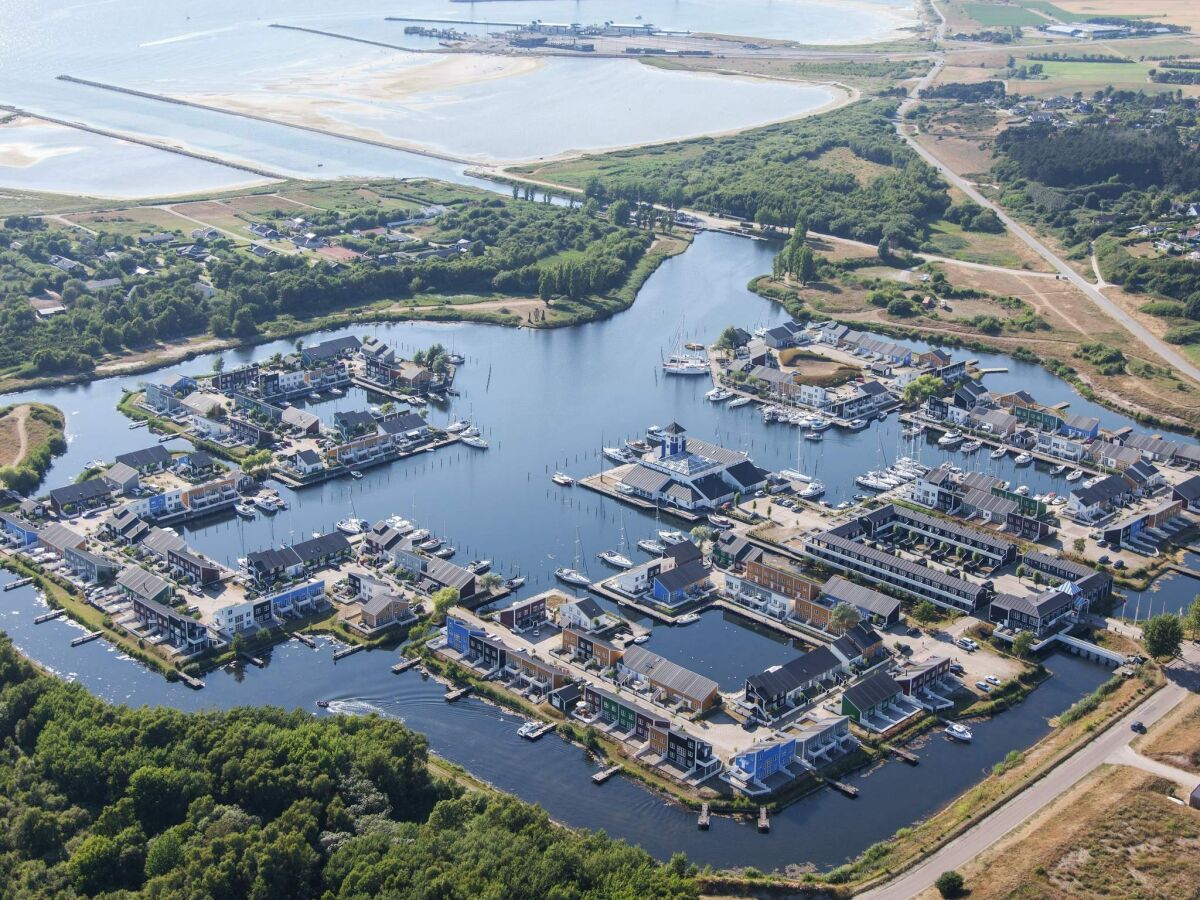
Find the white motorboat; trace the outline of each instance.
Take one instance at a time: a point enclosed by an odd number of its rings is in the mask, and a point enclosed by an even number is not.
[[[561,486],[573,486],[575,482],[572,477],[560,471],[556,471],[553,475],[551,480],[555,483]]]
[[[895,486],[879,478],[877,473],[870,472],[855,478],[855,483],[860,486],[875,491],[887,491],[893,489]]]
[[[597,554],[599,559],[614,568],[625,569],[631,568],[633,564],[630,559],[614,550],[604,550]]]
[[[819,442],[823,440],[823,435],[819,432],[810,430],[803,436],[807,441]]]
[[[477,425],[470,424],[459,433],[463,437],[479,436],[481,433]]]
[[[603,455],[611,461],[620,464],[624,464],[632,461],[630,452],[626,448],[608,447],[604,447],[602,450]]]
[[[816,499],[823,495],[825,491],[825,487],[822,482],[814,480],[809,483],[802,489],[797,492],[797,496],[803,499]]]
[[[336,525],[337,529],[347,535],[357,535],[363,533],[366,523],[361,520],[353,518],[348,518],[340,521]]]
[[[464,431],[470,427],[470,423],[463,421],[456,421],[445,427],[446,431],[451,434],[457,434]]]
[[[413,527],[411,523],[397,515],[392,515],[384,520],[386,525],[402,535],[406,534],[413,531]]]
[[[961,452],[965,454],[973,453],[979,450],[982,446],[982,442],[978,440],[974,439],[962,443]]]
[[[461,442],[474,448],[481,449],[488,449],[490,445],[486,439],[478,436],[465,436],[461,438]]]
[[[991,459],[1000,459],[1005,457],[1008,452],[1008,448],[1002,445],[991,451],[990,456]]]
[[[408,536],[411,541],[415,543],[418,543],[430,537],[430,531],[424,528],[420,528],[411,532]]]
[[[867,420],[861,419],[854,419],[849,424],[849,428],[852,430],[861,430],[867,427],[868,423]]]
[[[660,540],[667,544],[679,544],[690,540],[689,536],[678,530],[660,530],[657,533]]]
[[[968,743],[973,740],[973,734],[969,728],[959,723],[952,722],[947,724],[944,733],[953,740],[961,742]]]
[[[938,441],[939,446],[946,448],[953,448],[963,443],[964,437],[960,432],[952,430],[945,433]]]
[[[753,398],[748,396],[740,396],[730,401],[729,406],[731,408],[736,408],[747,405],[753,402]]]
[[[715,514],[710,514],[706,517],[710,523],[719,528],[726,529],[734,527],[734,523],[731,519]]]
[[[255,506],[265,512],[277,512],[277,507],[274,500],[268,495],[258,495],[252,501]]]
[[[314,391],[314,392],[309,393],[308,398],[311,401],[318,401],[321,399],[320,394]]]
[[[507,580],[505,583],[505,587],[510,590],[515,590],[523,586],[527,580],[522,576],[517,576]]]
[[[235,513],[244,518],[254,518],[256,514],[253,507],[244,503],[239,503],[234,506]]]
[[[470,562],[467,567],[473,574],[480,575],[487,573],[491,567],[492,561],[488,559],[481,559]]]
[[[1016,489],[1015,493],[1020,496],[1028,496],[1030,492],[1030,487],[1027,485],[1021,485]]]
[[[1067,468],[1065,464],[1061,464],[1052,467],[1049,473],[1053,476],[1059,476],[1063,474]]]
[[[1074,469],[1066,476],[1066,480],[1069,482],[1077,481],[1084,477],[1084,471],[1080,469]]]
[[[428,552],[436,550],[442,543],[441,539],[434,537],[428,539],[417,544],[418,549]]]
[[[820,433],[830,428],[832,423],[827,419],[814,416],[810,424],[811,431]]]
[[[363,477],[363,473],[358,470],[350,470],[349,475],[356,480],[361,480]]]
[[[433,555],[442,559],[449,559],[455,555],[457,551],[453,546],[447,545],[433,552]]]
[[[718,387],[706,392],[705,396],[709,401],[717,403],[726,401],[733,397],[733,393],[726,389]]]
[[[590,579],[584,574],[572,568],[566,567],[562,567],[555,570],[555,575],[559,580],[571,585],[584,586],[590,584]]]
[[[642,455],[648,452],[652,449],[651,445],[646,441],[639,439],[625,440],[625,446],[632,454]]]
[[[1014,464],[1018,466],[1028,465],[1033,461],[1033,457],[1028,452],[1022,452],[1014,459]]]
[[[534,733],[539,729],[540,723],[536,721],[530,720],[522,723],[518,728],[517,733],[520,737],[527,738],[531,738]]]
[[[621,494],[629,496],[635,493],[634,487],[623,482],[618,482],[614,487]]]
[[[643,539],[636,542],[637,546],[643,551],[652,555],[659,556],[666,552],[666,548],[664,544],[651,539]]]
[[[651,634],[647,632],[639,634],[632,639],[633,644],[643,644],[649,641]]]
[[[676,619],[674,624],[679,625],[688,625],[699,621],[701,617],[696,613],[688,613]]]

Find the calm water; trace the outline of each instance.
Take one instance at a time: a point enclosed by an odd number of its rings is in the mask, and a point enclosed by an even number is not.
[[[557,467],[583,475],[602,465],[597,448],[640,432],[650,422],[682,421],[695,434],[749,450],[761,465],[796,465],[796,429],[766,425],[749,409],[732,410],[704,401],[702,382],[661,377],[658,361],[680,338],[712,339],[726,324],[767,324],[781,319],[781,312],[745,289],[746,281],[770,266],[770,246],[731,236],[704,233],[687,253],[663,263],[630,310],[604,322],[553,332],[518,331],[471,325],[399,324],[364,328],[409,351],[438,340],[468,357],[458,383],[463,395],[431,417],[438,422],[468,416],[478,420],[493,445],[485,454],[459,448],[369,471],[363,480],[333,482],[291,495],[291,509],[269,518],[204,520],[187,533],[197,548],[230,564],[244,552],[303,537],[352,511],[370,520],[397,511],[450,538],[464,558],[487,555],[504,571],[528,575],[527,593],[549,587],[554,567],[573,558],[578,531],[585,566],[598,574],[597,550],[616,545],[623,527],[630,542],[654,532],[654,518],[583,490],[557,488],[547,478]],[[1106,671],[1072,658],[1053,657],[1055,676],[1023,705],[975,731],[980,739],[965,749],[932,737],[917,768],[887,763],[859,776],[862,795],[856,802],[824,791],[775,816],[771,837],[723,819],[708,836],[696,831],[693,817],[620,778],[592,791],[581,752],[552,738],[532,747],[516,738],[513,718],[475,701],[446,706],[440,686],[388,672],[391,654],[359,654],[333,666],[328,646],[316,652],[295,643],[279,647],[266,670],[212,674],[201,693],[168,683],[119,655],[102,641],[69,649],[76,626],[63,622],[31,625],[38,610],[32,591],[20,590],[2,595],[0,625],[27,654],[110,700],[137,704],[165,703],[188,709],[267,703],[310,709],[318,698],[336,701],[334,709],[394,714],[428,736],[437,752],[575,825],[602,828],[662,856],[681,848],[701,862],[776,868],[793,862],[832,866],[950,800],[1011,749],[1025,747],[1046,731],[1046,720],[1102,681]],[[687,629],[656,626],[649,647],[735,688],[745,676],[800,652],[776,636],[751,629],[738,617],[712,611]],[[69,450],[54,465],[47,484],[65,483],[95,456],[107,457],[146,445],[145,433],[115,426],[114,406],[128,378],[21,395],[53,402],[68,415]],[[832,499],[851,495],[854,474],[897,452],[895,417],[853,437],[833,432],[801,462],[829,484]],[[1010,376],[1064,398],[1069,392],[1039,369],[1014,363]],[[282,343],[225,354],[227,367],[290,347]],[[316,407],[321,414],[367,402],[356,395]],[[211,369],[211,357],[184,366],[197,374]],[[941,451],[925,446],[917,451],[932,462]]]

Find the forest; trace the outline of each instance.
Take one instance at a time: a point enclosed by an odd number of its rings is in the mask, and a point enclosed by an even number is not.
[[[308,318],[356,305],[433,293],[565,296],[577,301],[619,286],[650,244],[650,234],[633,226],[616,225],[602,218],[596,205],[573,208],[492,197],[461,202],[437,219],[430,241],[450,243],[467,240],[467,250],[447,257],[380,254],[333,266],[306,256],[275,253],[260,258],[222,237],[204,247],[210,258],[202,264],[176,255],[172,248],[142,247],[127,235],[100,232],[86,237],[24,217],[7,218],[0,232],[0,370],[20,376],[89,372],[106,353],[119,353],[207,332],[218,337],[253,338],[265,324],[282,317]],[[66,310],[45,319],[33,309],[30,298],[58,296]],[[58,256],[82,264],[65,272],[53,264]],[[214,297],[197,282],[204,273],[216,291]],[[92,289],[87,282],[113,283]],[[363,225],[376,224],[356,214]]]
[[[79,897],[112,894],[143,897],[274,898],[511,898],[695,898],[694,870],[681,855],[660,866],[643,851],[598,835],[554,826],[544,811],[507,796],[463,788],[430,772],[427,743],[398,721],[375,717],[321,716],[268,708],[187,714],[166,708],[131,708],[106,704],[82,688],[39,673],[0,635],[0,882],[5,897]]]
[[[886,239],[891,246],[916,248],[928,235],[928,224],[939,219],[951,203],[944,182],[896,136],[891,120],[896,105],[889,101],[863,101],[834,112],[750,130],[733,136],[700,139],[621,151],[538,167],[537,177],[583,188],[588,197],[605,202],[620,200],[692,207],[770,225],[791,226],[798,216],[805,216],[813,230],[873,243]],[[847,148],[861,163],[861,173],[824,165],[820,157],[837,148]]]

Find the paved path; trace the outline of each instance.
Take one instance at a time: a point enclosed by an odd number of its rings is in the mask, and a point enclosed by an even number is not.
[[[962,868],[1001,838],[1026,821],[1102,764],[1110,762],[1137,735],[1129,729],[1132,722],[1139,721],[1148,726],[1159,720],[1200,685],[1200,652],[1193,652],[1194,660],[1172,665],[1169,670],[1173,681],[1124,716],[1092,741],[963,834],[896,879],[860,896],[877,900],[905,900],[930,888],[941,873]]]
[[[1181,788],[1185,795],[1190,795],[1191,791],[1200,784],[1200,775],[1194,774],[1140,754],[1129,745],[1122,745],[1108,759],[1109,764],[1131,766],[1174,782]]]

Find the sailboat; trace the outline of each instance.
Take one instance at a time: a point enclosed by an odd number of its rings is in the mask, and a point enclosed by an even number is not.
[[[618,550],[606,550],[599,552],[598,557],[605,563],[616,568],[623,569],[630,569],[633,565],[632,560],[626,555],[628,551],[624,524],[621,525],[620,536]]]
[[[582,554],[580,536],[577,528],[575,554],[572,567],[562,567],[555,569],[555,575],[559,580],[571,585],[586,586],[590,584],[590,578],[581,571],[582,565]]]

